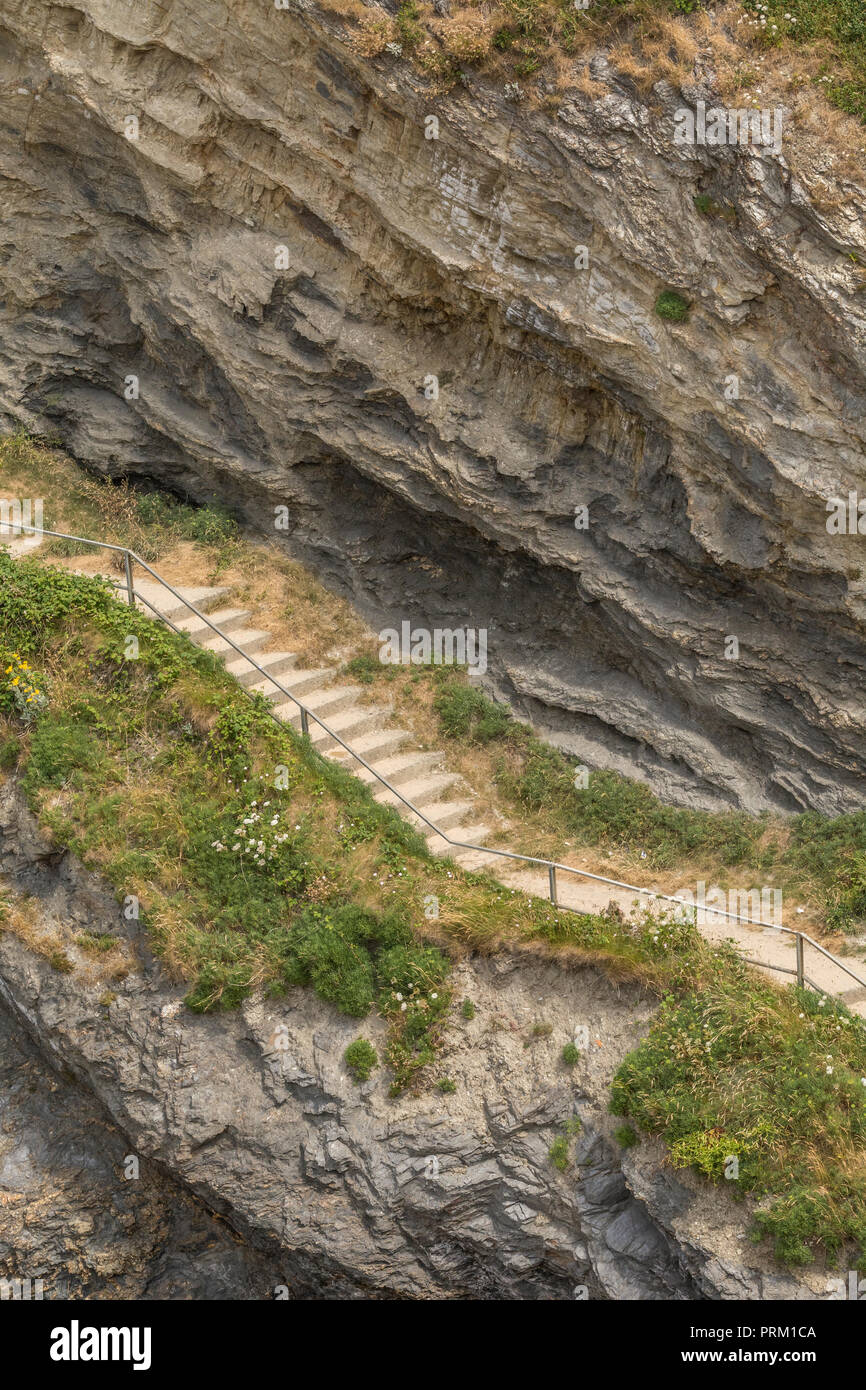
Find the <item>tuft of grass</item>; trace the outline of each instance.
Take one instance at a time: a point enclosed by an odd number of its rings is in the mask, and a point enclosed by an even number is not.
[[[581,1055],[579,1050],[573,1042],[569,1042],[563,1048],[561,1055],[562,1062],[567,1066],[572,1067],[578,1063]]]
[[[474,687],[445,680],[435,697],[433,704],[440,721],[443,733],[448,737],[463,740],[471,744],[484,744],[500,738],[509,733],[515,725],[507,706],[496,704]]]
[[[20,742],[19,738],[12,736],[0,742],[0,770],[7,771],[15,767],[18,761],[20,749]]]
[[[461,1015],[466,1020],[471,1020],[475,1018],[476,1014],[476,1006],[472,1000],[466,998],[461,1005]]]
[[[86,953],[98,956],[109,952],[119,944],[117,938],[109,934],[99,936],[89,933],[78,933],[74,939],[76,945]]]
[[[549,1162],[560,1172],[566,1172],[571,1165],[570,1145],[572,1140],[580,1131],[582,1127],[582,1122],[579,1116],[573,1115],[562,1125],[562,1131],[554,1140],[549,1150]]]
[[[349,1044],[344,1053],[344,1060],[356,1083],[360,1084],[369,1080],[372,1071],[378,1068],[379,1058],[373,1046],[366,1039],[360,1038]]]
[[[700,194],[693,197],[693,202],[696,209],[701,215],[716,218],[721,218],[731,221],[735,221],[737,216],[735,208],[729,204],[720,204],[707,194]]]
[[[638,1136],[633,1126],[626,1124],[616,1128],[614,1132],[614,1137],[621,1148],[627,1149],[636,1145],[639,1141]]]
[[[566,1172],[570,1165],[569,1144],[566,1136],[560,1135],[555,1138],[549,1150],[548,1158],[552,1166],[560,1172]]]
[[[359,683],[368,685],[373,683],[375,679],[381,676],[394,678],[395,668],[391,665],[379,661],[378,657],[370,653],[364,653],[350,659],[343,668],[346,673]]]
[[[660,293],[655,302],[654,311],[658,317],[670,322],[681,323],[687,320],[690,309],[690,303],[675,290],[667,290]]]

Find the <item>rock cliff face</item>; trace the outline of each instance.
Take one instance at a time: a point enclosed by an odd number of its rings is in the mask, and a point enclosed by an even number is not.
[[[86,1088],[67,1071],[56,1071],[23,1033],[18,1021],[0,1005],[0,1281],[29,1281],[32,1294],[54,1299],[259,1299],[269,1297],[279,1280],[274,1265],[207,1212],[189,1194],[148,1161],[141,1164],[138,1178],[126,1176],[129,1142]]]
[[[39,1098],[8,1103],[0,1138],[0,1182],[34,1180],[22,1146],[43,1163],[44,1187],[60,1188],[63,1229],[41,1220],[19,1229],[14,1203],[0,1213],[0,1276],[46,1279],[46,1297],[61,1291],[138,1296],[269,1297],[282,1286],[292,1298],[759,1299],[826,1297],[826,1278],[818,1269],[787,1277],[744,1236],[749,1212],[722,1193],[665,1168],[660,1148],[643,1144],[622,1159],[606,1105],[613,1071],[645,1029],[653,1004],[631,987],[616,988],[596,972],[506,956],[458,965],[455,994],[476,1002],[476,1018],[450,1027],[441,1063],[458,1089],[390,1101],[380,1074],[358,1089],[341,1061],[345,1047],[360,1032],[379,1043],[381,1024],[348,1020],[303,990],[280,1001],[250,1000],[239,1014],[192,1016],[152,961],[143,940],[129,938],[141,961],[106,1001],[105,984],[89,977],[74,939],[77,932],[122,934],[119,909],[96,877],[42,839],[13,782],[0,789],[0,873],[39,904],[29,946],[12,931],[0,931],[0,1037],[6,1025],[3,1008],[61,1074],[52,1097],[41,1065]],[[572,1072],[558,1062],[561,1047],[581,1024],[590,1030],[590,1049]],[[40,932],[61,936],[75,972],[60,974],[38,950]],[[576,1115],[581,1122],[565,1172],[550,1164],[549,1147]],[[240,1250],[212,1231],[193,1195],[244,1241]],[[123,1182],[117,1170],[129,1152],[139,1157],[143,1182]],[[87,1171],[73,1186],[64,1166],[73,1141]],[[96,1101],[105,1117],[76,1130],[71,1116],[91,1116]],[[553,1029],[526,1045],[535,1020]],[[54,1118],[50,1144],[44,1133],[49,1112]]]
[[[650,779],[659,793],[699,804],[836,812],[861,806],[866,780],[863,697],[865,577],[857,566],[857,536],[828,536],[825,499],[864,489],[866,304],[855,256],[866,262],[866,195],[822,166],[762,150],[674,145],[674,112],[684,97],[660,83],[645,104],[598,57],[593,66],[602,95],[568,92],[554,117],[475,77],[449,96],[435,96],[402,60],[359,58],[341,19],[303,0],[282,11],[261,0],[131,7],[116,0],[4,0],[2,41],[0,401],[8,416],[59,434],[73,452],[108,472],[152,476],[199,498],[223,498],[269,529],[277,506],[289,507],[290,545],[378,620],[488,627],[491,681],[574,752]],[[664,323],[652,310],[664,288],[673,286],[694,306],[685,324]],[[712,98],[711,76],[698,66],[684,99]],[[692,199],[702,192],[730,216],[700,215]],[[728,637],[739,638],[739,660],[724,658]],[[589,529],[575,529],[578,507],[589,507]]]

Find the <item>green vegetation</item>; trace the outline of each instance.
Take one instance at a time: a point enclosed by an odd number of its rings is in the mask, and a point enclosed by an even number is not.
[[[688,318],[690,303],[677,292],[672,290],[667,290],[659,294],[654,306],[655,312],[659,317],[667,321],[678,323],[684,322]]]
[[[109,934],[99,936],[88,933],[81,933],[75,936],[75,944],[81,949],[90,954],[99,955],[109,952],[118,944],[116,938]]]
[[[630,1116],[644,1131],[663,1136],[676,1166],[691,1166],[713,1181],[728,1183],[733,1192],[765,1199],[755,1218],[753,1238],[771,1237],[779,1260],[801,1264],[824,1250],[832,1257],[853,1246],[861,1270],[866,1262],[866,1026],[840,1003],[794,988],[779,991],[755,975],[733,954],[719,953],[697,992],[673,992],[666,997],[645,1041],[621,1065],[613,1086],[613,1113]]]
[[[541,1022],[535,1022],[531,1028],[529,1037],[524,1040],[524,1048],[531,1046],[534,1041],[552,1036],[553,1028],[552,1024]]]
[[[507,706],[495,703],[474,687],[459,682],[447,680],[447,670],[443,667],[441,688],[434,699],[434,708],[439,716],[442,731],[446,736],[472,743],[484,744],[499,738],[510,732],[513,721]]]
[[[561,1135],[555,1138],[549,1150],[549,1160],[552,1166],[561,1172],[566,1172],[570,1165],[568,1137]]]
[[[10,674],[0,665],[0,745],[15,743],[17,773],[36,813],[53,838],[113,884],[120,900],[134,893],[154,950],[177,977],[188,981],[187,1004],[198,1011],[235,1007],[257,986],[276,996],[292,986],[310,987],[344,1013],[361,1019],[375,1009],[390,1024],[385,1058],[395,1094],[413,1085],[435,1056],[451,1001],[449,959],[441,944],[424,940],[423,897],[433,891],[441,904],[437,930],[456,943],[488,949],[506,940],[539,939],[555,950],[563,946],[661,989],[670,976],[671,961],[660,958],[649,924],[633,934],[605,917],[563,914],[430,857],[424,842],[397,813],[376,803],[365,786],[270,716],[262,697],[251,698],[232,681],[216,657],[118,601],[106,582],[47,567],[37,559],[14,562],[0,550],[0,633],[10,638],[47,700],[29,724],[9,696]],[[130,635],[138,639],[139,659],[125,659]]]
[[[359,1084],[368,1081],[372,1071],[378,1068],[379,1058],[373,1046],[366,1039],[358,1038],[345,1049],[344,1060],[354,1079]]]
[[[397,12],[396,21],[400,41],[405,50],[410,51],[419,45],[425,37],[425,32],[418,22],[420,18],[420,11],[414,0],[404,0]]]
[[[866,813],[857,812],[830,819],[809,811],[795,817],[789,823],[790,845],[783,859],[825,886],[827,922],[831,928],[848,932],[866,919]]]
[[[120,897],[137,894],[156,950],[176,973],[192,981],[186,1002],[195,1010],[236,1006],[257,983],[276,994],[293,985],[307,984],[347,1014],[363,1018],[374,1006],[392,1022],[387,1055],[399,1090],[430,1060],[448,999],[449,960],[437,949],[415,939],[411,927],[413,893],[400,893],[410,857],[435,879],[423,841],[395,814],[378,806],[355,779],[314,753],[306,742],[273,722],[262,699],[252,699],[233,684],[216,659],[117,601],[106,584],[28,561],[16,564],[0,551],[0,632],[15,634],[16,649],[39,662],[51,697],[35,722],[22,728],[19,762],[23,787],[53,836],[113,883]],[[8,674],[0,684],[0,736],[9,736],[20,721],[8,702]],[[130,633],[139,639],[140,659],[123,659]],[[358,902],[375,882],[379,903]]]
[[[581,1131],[582,1123],[578,1115],[574,1115],[562,1126],[562,1133],[555,1138],[550,1148],[548,1156],[551,1165],[561,1172],[566,1172],[571,1165],[571,1140]]]
[[[738,812],[706,812],[674,807],[659,801],[648,787],[603,769],[590,772],[587,786],[575,785],[575,762],[537,738],[529,727],[512,717],[509,710],[466,684],[465,674],[453,668],[434,668],[429,674],[435,685],[433,704],[443,736],[463,744],[485,748],[493,755],[496,790],[515,812],[541,814],[547,826],[576,843],[619,851],[638,846],[651,870],[664,870],[700,857],[708,867],[743,868],[766,874],[771,869],[779,871],[791,888],[814,893],[821,899],[829,927],[850,932],[866,924],[866,811],[830,818],[809,812],[781,820]]]
[[[737,216],[735,208],[729,204],[722,204],[717,202],[708,194],[694,195],[693,201],[696,209],[702,216],[719,217],[731,221],[735,221]]]
[[[457,1088],[456,1084],[451,1078],[441,1078],[436,1084],[439,1091],[444,1094],[452,1094],[456,1092]]]
[[[636,1145],[639,1141],[637,1133],[631,1125],[626,1124],[616,1128],[614,1132],[614,1136],[617,1142],[622,1148],[627,1149]]]
[[[825,53],[824,71],[818,79],[832,102],[844,111],[866,122],[866,8],[861,0],[743,0],[743,7],[760,29],[760,41],[766,48],[774,48],[787,41]],[[762,15],[766,22],[759,23]]]
[[[564,55],[574,58],[588,57],[595,49],[613,49],[626,76],[647,88],[661,76],[682,82],[691,76],[697,43],[704,37],[692,23],[716,12],[716,0],[593,0],[587,10],[576,9],[571,0],[500,0],[480,13],[474,5],[456,0],[442,24],[432,5],[404,0],[394,18],[370,14],[361,20],[361,52],[373,57],[397,43],[403,56],[448,88],[460,80],[467,67],[491,69],[504,79],[550,75]],[[802,60],[807,74],[795,74],[794,82],[815,81],[834,105],[866,122],[866,17],[862,0],[742,0],[742,10],[724,29],[722,57],[744,81],[749,59],[758,54],[771,58],[777,49]],[[680,21],[679,30],[670,21]]]
[[[147,563],[156,563],[165,550],[179,541],[192,541],[211,548],[215,553],[215,574],[229,565],[236,556],[240,538],[239,526],[226,510],[218,506],[199,507],[188,504],[165,492],[147,491],[133,486],[127,479],[117,482],[92,477],[38,444],[23,431],[0,440],[0,473],[30,472],[37,463],[45,502],[44,524],[47,529],[87,535],[134,550]],[[45,541],[41,553],[60,557],[93,554],[92,547],[57,539]],[[55,504],[62,498],[65,525],[56,525]]]
[[[7,771],[15,767],[17,762],[20,748],[20,743],[18,738],[13,736],[0,742],[0,771]]]
[[[364,684],[372,684],[377,677],[393,678],[397,674],[394,666],[379,661],[378,656],[372,654],[364,653],[349,660],[343,668],[346,673],[359,683]]]
[[[571,1067],[577,1064],[581,1055],[579,1050],[573,1042],[569,1042],[564,1047],[561,1054],[561,1059],[565,1065]]]
[[[758,978],[727,948],[711,948],[690,925],[648,915],[625,925],[615,915],[565,914],[430,857],[422,839],[340,767],[328,762],[233,683],[216,658],[118,602],[105,583],[46,568],[37,558],[14,563],[0,549],[0,639],[46,699],[31,719],[11,695],[12,662],[0,663],[0,749],[6,774],[14,769],[45,829],[115,887],[119,899],[136,894],[152,947],[175,977],[187,981],[190,1008],[232,1008],[257,987],[277,996],[290,987],[308,987],[353,1019],[379,1013],[389,1029],[383,1055],[392,1094],[418,1089],[442,1042],[451,1004],[449,949],[490,951],[511,943],[536,942],[645,985],[664,1000],[650,1034],[619,1068],[613,1108],[644,1133],[662,1135],[674,1162],[763,1200],[753,1228],[756,1240],[769,1237],[780,1260],[800,1261],[822,1251],[859,1260],[866,1242],[866,1027],[841,1006]],[[572,763],[467,684],[462,672],[440,668],[411,673],[432,684],[443,735],[495,756],[498,786],[518,810],[539,811],[588,843],[643,843],[660,864],[710,850],[730,864],[782,865],[822,883],[840,923],[866,912],[866,817],[794,817],[775,840],[773,821],[665,808],[643,787],[597,772],[576,789]],[[566,1172],[576,1116],[550,1146],[551,1164]],[[115,939],[79,934],[72,942],[94,958],[106,953]],[[441,902],[433,939],[422,905],[431,891]],[[64,974],[76,966],[52,940],[48,960]],[[124,659],[129,634],[139,640],[139,659]],[[564,1065],[575,1065],[578,1050],[570,1043],[560,1053]],[[475,1002],[463,999],[458,1016],[474,1019]],[[18,929],[0,902],[0,929]],[[550,1024],[535,1023],[530,1037],[550,1037]],[[446,1095],[456,1084],[444,1076],[433,1084]]]

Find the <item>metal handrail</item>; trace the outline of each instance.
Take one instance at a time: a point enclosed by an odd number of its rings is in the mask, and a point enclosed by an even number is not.
[[[125,589],[130,607],[138,600],[182,637],[188,635],[134,587],[133,564],[138,564],[293,703],[299,709],[302,734],[309,738],[309,720],[313,719],[319,727],[436,834],[453,847],[492,855],[546,868],[548,872],[550,903],[558,909],[580,914],[581,910],[558,902],[555,875],[562,872],[687,908],[682,898],[627,883],[543,858],[454,839],[440,828],[311,710],[193,604],[133,551],[126,547],[16,522],[0,525],[0,536],[6,530],[49,536],[109,550],[124,555],[125,583],[110,581],[115,587]],[[769,962],[745,960],[750,964],[796,976],[798,985],[818,989],[804,972],[804,944],[810,945],[865,989],[866,980],[804,932],[713,907],[705,910],[719,916],[794,936],[796,951],[796,968],[792,970]],[[281,726],[285,723],[272,709],[270,716]]]

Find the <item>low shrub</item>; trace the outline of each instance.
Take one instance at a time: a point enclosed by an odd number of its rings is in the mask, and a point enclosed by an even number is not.
[[[670,289],[659,294],[655,303],[654,310],[657,315],[664,320],[677,323],[684,322],[688,317],[690,309],[690,303],[677,292]]]
[[[344,1060],[356,1083],[360,1084],[368,1081],[373,1070],[377,1069],[379,1064],[378,1056],[373,1046],[366,1039],[358,1038],[347,1047],[344,1053]]]

